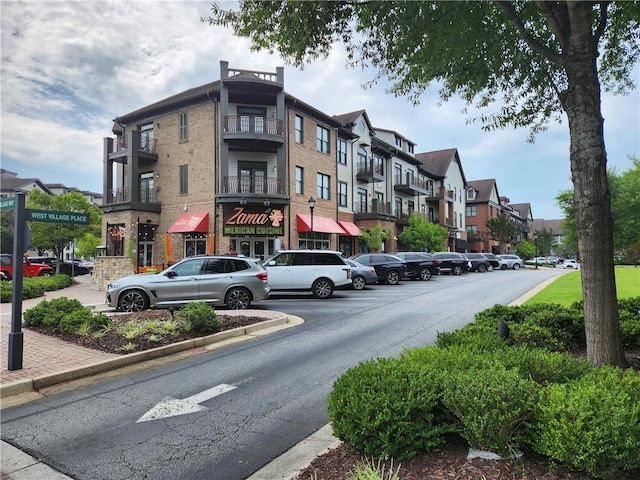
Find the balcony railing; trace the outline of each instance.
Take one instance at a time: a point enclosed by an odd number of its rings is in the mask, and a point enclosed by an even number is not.
[[[358,161],[357,166],[357,179],[361,181],[370,182],[384,181],[384,170],[383,165],[379,164],[375,164],[373,158],[366,160],[362,161]]]
[[[356,213],[369,213],[374,214],[378,213],[388,215],[392,215],[392,209],[390,203],[369,202],[355,202],[354,207]]]
[[[240,194],[273,194],[280,195],[284,193],[280,179],[275,177],[253,176],[244,176],[240,177],[234,176],[230,176],[223,179],[223,193]]]
[[[143,132],[138,132],[139,146],[139,151],[154,154],[156,154],[156,142],[155,138],[152,138]],[[124,136],[117,137],[114,146],[115,152],[120,152],[128,150],[128,144],[127,137],[123,135]]]
[[[237,116],[224,116],[224,133],[231,133],[264,134],[283,136],[284,132],[284,124],[282,120],[269,117],[245,115]]]
[[[126,187],[120,187],[118,188],[110,189],[108,193],[107,204],[119,203],[126,203],[131,201],[130,190]],[[139,197],[138,202],[146,204],[154,204],[158,203],[158,193],[157,189],[142,188],[139,192]]]
[[[394,189],[400,191],[410,194],[424,194],[430,196],[429,184],[428,180],[417,178],[409,173],[405,173],[404,175],[394,175]]]

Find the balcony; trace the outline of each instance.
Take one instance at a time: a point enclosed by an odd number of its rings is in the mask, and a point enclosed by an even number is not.
[[[362,182],[369,183],[379,182],[385,180],[384,171],[382,165],[374,165],[373,159],[365,161],[361,161],[357,163],[357,180]]]
[[[144,132],[137,132],[138,140],[138,152],[147,153],[147,154],[156,155],[156,142],[155,138],[151,138]],[[128,140],[126,136],[117,137],[114,143],[114,148],[113,153],[118,153],[127,152],[129,147]]]
[[[394,177],[394,190],[400,192],[411,195],[431,195],[428,182],[425,180],[416,179],[415,176],[407,172],[403,175],[398,175]]]
[[[233,176],[223,178],[222,194],[239,194],[280,195],[284,195],[281,179],[276,177],[252,176],[245,176],[241,177]]]
[[[225,141],[251,141],[263,143],[267,143],[284,144],[284,122],[278,119],[269,117],[245,115],[231,115],[224,117],[223,126],[223,136]]]
[[[107,190],[107,197],[103,205],[110,205],[112,209],[119,210],[137,210],[151,212],[160,212],[161,209],[158,197],[158,189],[152,188],[141,188],[138,193],[137,199],[133,199],[129,188],[125,187],[120,187]]]
[[[384,203],[374,200],[370,202],[356,202],[354,205],[354,216],[355,220],[377,219],[394,220],[394,216],[391,205],[390,203]]]

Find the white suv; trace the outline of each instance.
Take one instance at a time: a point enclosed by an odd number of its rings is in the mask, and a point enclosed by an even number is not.
[[[311,291],[316,298],[329,298],[333,293],[334,289],[351,285],[351,269],[339,251],[319,250],[284,250],[278,252],[262,261],[262,265],[268,272],[268,283],[272,291],[281,291],[304,290]]]

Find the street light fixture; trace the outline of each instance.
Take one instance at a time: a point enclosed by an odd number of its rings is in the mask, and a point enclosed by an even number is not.
[[[535,269],[538,269],[538,235],[536,234],[534,234],[533,239],[534,237],[535,256]]]
[[[308,201],[308,204],[310,212],[310,217],[311,221],[310,223],[311,235],[311,239],[312,249],[315,249],[315,238],[313,221],[314,217],[315,199],[311,196]]]

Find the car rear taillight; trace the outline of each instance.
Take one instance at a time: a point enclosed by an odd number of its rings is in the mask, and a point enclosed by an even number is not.
[[[268,277],[268,273],[266,271],[264,272],[260,272],[256,274],[256,277],[260,280],[266,282]]]
[[[347,279],[350,279],[351,277],[351,273],[352,273],[351,269],[342,269],[345,270],[347,273]]]
[[[439,265],[440,261],[441,260],[435,259],[434,261],[434,265],[437,266]]]

